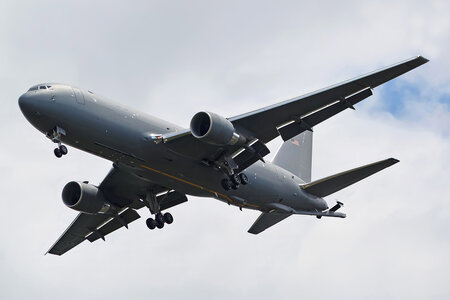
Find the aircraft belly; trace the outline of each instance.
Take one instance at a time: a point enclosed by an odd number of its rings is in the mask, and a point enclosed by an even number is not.
[[[283,183],[279,179],[273,165],[269,163],[256,162],[255,164],[243,171],[247,176],[249,180],[248,184],[244,186],[240,186],[238,190],[234,191],[235,196],[245,198],[248,202],[261,208],[267,203],[270,203],[278,200],[279,196],[279,191]]]
[[[277,170],[279,177],[282,182],[282,186],[279,190],[279,199],[278,203],[282,204],[297,210],[303,210],[308,211],[315,210],[323,204],[318,202],[314,199],[308,196],[300,187],[301,180],[296,176],[290,172],[282,168],[275,166]]]
[[[225,191],[221,185],[221,180],[227,177],[222,172],[198,163],[194,163],[184,159],[175,160],[171,161],[160,161],[154,160],[150,163],[142,163],[135,172],[143,172],[143,176],[149,180],[156,183],[189,195],[204,197],[211,197],[229,204],[252,209],[260,209],[263,203],[273,201],[277,195],[276,189],[273,188],[272,180],[269,172],[264,172],[252,170],[243,171],[249,178],[249,183],[246,185],[242,185],[236,190]]]

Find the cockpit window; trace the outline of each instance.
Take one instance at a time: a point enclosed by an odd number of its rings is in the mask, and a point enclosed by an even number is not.
[[[30,88],[28,91],[32,91],[43,90],[52,89],[53,87],[52,85],[44,84],[37,84],[39,85],[35,85],[31,87]]]

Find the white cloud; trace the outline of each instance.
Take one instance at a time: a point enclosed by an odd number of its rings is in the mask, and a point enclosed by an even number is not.
[[[449,196],[450,161],[448,81],[449,7],[448,1],[359,2],[355,1],[323,2],[308,4],[293,2],[192,2],[181,4],[136,2],[123,4],[76,2],[62,4],[58,1],[34,2],[5,2],[0,5],[0,74],[3,99],[0,115],[3,143],[0,152],[2,207],[0,211],[1,245],[0,297],[14,299],[35,297],[58,298],[116,298],[131,297],[208,298],[315,298],[344,297],[353,298],[449,298],[448,286],[450,241],[447,236],[450,217]],[[111,163],[73,149],[61,161],[53,157],[51,143],[31,127],[21,115],[15,99],[31,85],[43,81],[60,81],[82,86],[167,120],[186,126],[195,112],[204,108],[229,116],[287,99],[418,54],[426,55],[432,62],[398,79],[399,86],[416,86],[418,95],[411,95],[399,117],[385,111],[381,88],[375,89],[375,96],[358,106],[356,112],[346,112],[315,128],[314,178],[320,177],[391,156],[399,158],[400,163],[329,198],[344,201],[348,219],[334,220],[294,216],[258,236],[245,233],[259,213],[239,210],[211,199],[191,198],[188,204],[174,208],[175,223],[162,231],[148,231],[143,221],[148,212],[141,211],[142,219],[107,237],[107,242],[86,243],[61,258],[42,255],[76,215],[61,203],[60,193],[65,183],[73,179],[100,182],[109,169]],[[275,151],[279,140],[269,146]]]

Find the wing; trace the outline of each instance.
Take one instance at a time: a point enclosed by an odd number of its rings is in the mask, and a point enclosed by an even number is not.
[[[128,228],[128,224],[134,221],[140,217],[136,210],[146,206],[141,199],[145,199],[146,192],[149,190],[158,195],[157,198],[160,204],[160,209],[163,210],[187,201],[186,195],[174,191],[170,191],[166,188],[152,183],[131,173],[125,166],[119,166],[114,164],[113,168],[99,186],[109,201],[122,209],[115,215],[99,214],[95,215],[80,213],[62,235],[48,251],[47,253],[58,255],[63,254],[87,239],[91,242],[101,239],[105,240],[105,236],[114,231],[122,227]]]
[[[237,116],[230,119],[234,125],[245,128],[251,132],[253,132],[258,139],[265,143],[273,139],[279,135],[277,128],[288,122],[294,121],[331,104],[341,102],[345,104],[345,100],[350,96],[355,94],[368,88],[372,89],[405,73],[429,61],[421,56],[418,56],[379,70],[356,78],[300,97],[292,99],[270,106],[242,115]]]
[[[190,159],[205,162],[214,162],[227,155],[232,157],[241,170],[256,162],[269,152],[265,144],[280,135],[285,140],[289,139],[306,130],[312,130],[312,127],[320,123],[334,115],[348,108],[353,108],[354,104],[372,95],[372,89],[413,69],[427,62],[425,58],[418,56],[379,70],[333,86],[299,97],[241,115],[229,118],[237,130],[246,134],[247,140],[251,140],[252,144],[248,144],[245,148],[233,146],[214,146],[200,141],[191,135],[189,130],[161,136],[169,149]]]

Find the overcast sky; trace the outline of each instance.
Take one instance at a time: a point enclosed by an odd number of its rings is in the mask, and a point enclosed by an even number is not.
[[[167,299],[299,299],[327,299],[331,297],[357,299],[450,299],[450,257],[450,1],[442,1],[239,1],[126,1],[14,1],[2,0],[0,4],[0,87],[2,92],[0,116],[2,143],[0,150],[1,191],[0,230],[0,299],[102,299],[147,299],[163,297]],[[238,210],[213,199],[189,197],[189,203],[170,209],[176,221],[163,230],[149,231],[144,224],[149,212],[141,210],[141,219],[108,236],[106,241],[85,242],[62,257],[43,255],[78,214],[64,206],[60,197],[63,186],[71,180],[87,180],[97,185],[108,172],[112,163],[70,147],[68,156],[57,160],[52,153],[54,145],[28,123],[19,110],[16,99],[32,85],[41,82],[61,82],[86,88],[122,103],[183,126],[188,126],[191,116],[201,110],[209,110],[228,117],[306,93],[420,54],[430,59],[429,63],[375,90],[372,98],[314,128],[313,178],[318,178],[385,158],[396,157],[400,163],[327,198],[331,206],[337,199],[345,203],[346,219],[293,216],[257,236],[246,233],[259,212]],[[270,144],[271,157],[281,143],[278,139]]]

